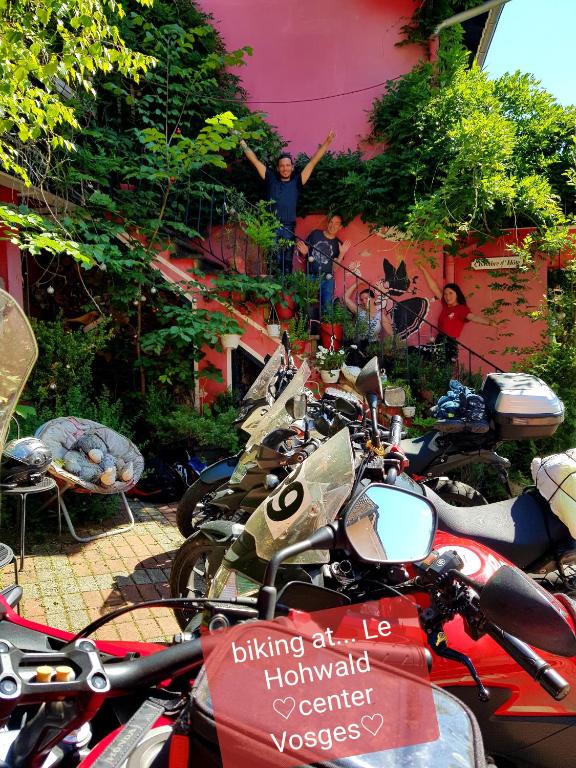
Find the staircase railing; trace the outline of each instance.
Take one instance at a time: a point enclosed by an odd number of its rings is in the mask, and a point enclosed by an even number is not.
[[[322,292],[326,290],[325,281],[334,279],[337,274],[342,274],[343,296],[331,299],[344,304],[343,298],[354,283],[356,300],[356,314],[347,329],[348,342],[356,343],[362,350],[376,353],[391,378],[412,382],[417,379],[422,383],[427,378],[447,380],[454,377],[478,385],[479,373],[489,370],[501,372],[501,368],[484,356],[458,340],[444,337],[439,328],[427,319],[428,299],[407,290],[408,296],[401,297],[402,291],[373,283],[337,261],[332,264],[334,277],[309,275],[309,260],[300,258],[300,265],[307,276],[307,311],[312,331],[321,319],[319,312]],[[239,226],[233,200],[226,193],[211,190],[211,194],[199,199],[196,211],[192,212],[189,199],[186,205],[185,224],[195,227],[203,236],[193,241],[193,249],[218,270],[227,270],[254,276],[274,275],[275,280],[286,284],[290,279],[287,274],[278,274],[274,255],[266,254],[252,242]],[[386,335],[380,332],[379,339],[372,341],[367,337],[365,324],[359,315],[360,291],[370,290],[376,298],[371,310],[390,322],[393,333]],[[440,344],[435,341],[439,335],[444,339]],[[296,234],[290,233],[296,241]]]

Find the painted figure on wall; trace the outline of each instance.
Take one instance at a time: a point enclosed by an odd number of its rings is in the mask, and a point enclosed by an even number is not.
[[[407,339],[412,335],[418,332],[428,312],[429,302],[427,298],[416,295],[419,289],[417,276],[409,277],[404,259],[396,268],[386,257],[383,262],[384,279],[378,282],[377,287],[383,292],[384,310],[389,316],[394,335],[402,339]],[[400,298],[408,294],[410,298]]]

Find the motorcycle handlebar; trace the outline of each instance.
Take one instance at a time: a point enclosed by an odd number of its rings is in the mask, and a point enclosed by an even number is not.
[[[194,669],[203,661],[203,644],[198,638],[179,645],[175,645],[147,656],[129,660],[104,664],[104,668],[110,682],[111,690],[111,695],[120,695],[138,688],[157,684],[168,678],[185,675]]]
[[[486,628],[487,633],[550,695],[556,700],[561,700],[567,696],[570,691],[570,684],[530,647],[526,643],[511,635],[492,623],[487,623]]]
[[[401,416],[397,415],[392,415],[390,423],[390,443],[397,446],[401,441],[402,437],[402,433],[403,423]]]
[[[0,644],[0,715],[6,717],[15,707],[60,699],[82,696],[96,710],[108,697],[125,695],[139,689],[152,686],[169,679],[185,675],[202,663],[206,643],[210,643],[210,635],[205,641],[193,640],[161,650],[146,656],[121,660],[102,659],[93,642],[85,639],[80,639],[56,652],[22,652],[4,640]],[[71,680],[39,682],[36,678],[38,665],[47,665],[48,669],[60,666],[69,667],[74,673]]]

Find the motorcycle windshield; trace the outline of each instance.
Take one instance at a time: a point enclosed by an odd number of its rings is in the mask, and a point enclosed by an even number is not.
[[[302,393],[306,382],[310,374],[308,363],[304,362],[288,386],[267,412],[262,415],[258,412],[258,417],[248,431],[250,432],[250,438],[230,480],[230,485],[240,482],[247,472],[248,465],[255,460],[257,448],[264,436],[275,429],[292,424],[294,420],[285,407],[290,398]],[[247,428],[243,424],[243,429]]]
[[[254,402],[266,398],[268,393],[270,384],[280,367],[284,351],[283,347],[279,345],[253,383],[241,402],[243,403]]]
[[[25,384],[38,356],[38,350],[33,331],[23,311],[14,298],[0,288],[0,453],[3,449],[11,419]]]
[[[268,561],[281,549],[305,539],[319,528],[334,520],[345,501],[350,495],[354,481],[354,460],[348,428],[344,428],[315,451],[266,498],[249,518],[245,528],[246,532],[252,535],[256,544],[256,552],[259,558]],[[289,564],[310,564],[328,562],[330,553],[326,550],[315,550],[299,554],[285,562]]]

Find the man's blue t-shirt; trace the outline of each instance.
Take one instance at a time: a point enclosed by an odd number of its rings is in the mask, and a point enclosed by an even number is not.
[[[267,167],[264,180],[266,185],[267,198],[274,202],[275,213],[282,224],[286,226],[293,225],[296,220],[296,211],[299,192],[303,185],[300,171],[293,171],[289,181],[282,181],[279,175],[276,171],[272,170]]]
[[[316,276],[320,274],[325,275],[332,274],[332,261],[339,258],[341,241],[337,238],[327,238],[322,229],[316,229],[311,231],[305,241],[309,247],[307,268],[308,274]]]

